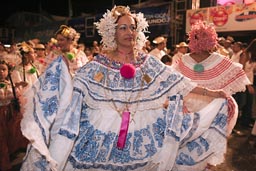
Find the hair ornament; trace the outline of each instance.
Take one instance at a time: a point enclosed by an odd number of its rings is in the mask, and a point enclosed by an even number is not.
[[[0,82],[0,89],[3,88],[7,87],[6,86],[6,83],[2,82]]]
[[[71,61],[73,61],[75,58],[75,54],[71,52],[67,52],[69,53],[66,53],[66,57]]]
[[[32,68],[28,71],[30,74],[33,74],[37,72],[37,68],[33,66],[34,67],[30,67]]]
[[[100,20],[100,21],[94,23],[97,29],[99,34],[102,38],[101,42],[103,45],[103,49],[106,50],[114,50],[118,47],[115,40],[115,36],[117,23],[116,23],[118,18],[123,15],[127,15],[126,14],[130,15],[136,20],[137,24],[136,33],[137,31],[138,35],[136,39],[136,42],[135,49],[140,50],[141,50],[145,43],[147,39],[147,37],[143,34],[148,31],[148,23],[144,17],[145,16],[141,13],[136,14],[132,14],[129,7],[121,6],[114,6],[112,10],[107,10],[107,11]]]
[[[212,23],[207,25],[206,23],[202,21],[199,21],[193,25],[192,26],[190,32],[188,33],[189,39],[188,37],[189,41],[188,46],[192,53],[194,52],[211,51],[217,44],[218,36],[215,29],[214,25]]]
[[[76,30],[72,28],[67,26],[68,25],[61,25],[59,29],[55,34],[55,35],[60,34],[69,39],[71,39],[75,41],[76,42],[78,41],[80,37],[80,33],[76,32]]]
[[[19,50],[20,53],[23,57],[23,55],[28,53],[33,50],[33,48],[25,42],[21,42],[23,43],[19,43],[16,45]]]

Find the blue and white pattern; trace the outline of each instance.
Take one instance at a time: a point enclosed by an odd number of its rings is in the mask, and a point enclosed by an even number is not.
[[[146,55],[141,54],[140,60],[135,63],[136,69],[136,76],[129,80],[122,78],[119,72],[121,64],[116,62],[110,61],[104,56],[99,55],[91,62],[82,67],[75,76],[72,83],[70,78],[62,77],[66,68],[62,66],[63,61],[55,61],[38,83],[31,91],[34,103],[38,105],[29,109],[33,114],[27,113],[22,125],[33,119],[33,125],[37,128],[33,134],[26,134],[29,128],[23,128],[23,132],[30,139],[36,139],[35,135],[40,134],[41,138],[33,143],[22,166],[22,170],[48,170],[52,169],[70,171],[74,170],[111,171],[126,171],[131,170],[135,171],[192,170],[203,170],[207,163],[217,163],[216,158],[222,158],[225,151],[226,138],[225,137],[227,108],[226,99],[217,99],[210,103],[207,107],[196,113],[183,114],[183,97],[193,89],[196,85],[171,68],[164,65],[158,60]],[[121,122],[120,111],[127,108],[131,113],[131,119],[124,149],[118,149],[116,146]],[[67,89],[65,81],[72,84],[73,91]],[[169,98],[169,105],[167,109],[163,108],[163,103]],[[150,82],[143,79],[144,75],[150,76]],[[96,79],[99,74],[101,78]]]

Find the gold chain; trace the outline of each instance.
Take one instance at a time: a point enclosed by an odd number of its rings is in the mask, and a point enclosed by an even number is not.
[[[122,113],[124,110],[128,110],[129,112],[129,108],[128,105],[131,100],[132,94],[132,92],[128,100],[126,101],[125,102],[125,108],[124,106],[123,110],[118,109],[118,108],[112,97],[111,100],[111,101],[113,105],[111,106],[113,106],[115,111],[117,111],[120,116],[121,117],[122,117]],[[136,98],[134,99],[138,99],[138,101],[135,109],[137,109],[139,104],[139,98],[140,98],[142,93],[142,89],[144,85],[144,82],[142,78],[141,83],[141,89],[139,93],[138,93]],[[108,86],[109,74],[109,66],[107,66],[107,74],[106,83],[106,87]],[[136,113],[136,111],[132,112],[130,110],[131,119],[132,117],[131,122],[134,121],[135,124],[134,117]],[[134,83],[135,79],[133,77],[133,86],[134,88]],[[107,94],[105,90],[104,89],[105,95],[107,98]],[[125,93],[125,98],[127,97],[126,94],[126,90]],[[111,92],[107,93],[110,94],[110,93]]]

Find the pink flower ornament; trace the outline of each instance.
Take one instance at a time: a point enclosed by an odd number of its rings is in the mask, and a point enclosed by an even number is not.
[[[120,72],[121,76],[125,78],[126,79],[130,79],[134,77],[136,73],[136,69],[134,65],[130,64],[125,64],[120,68]]]

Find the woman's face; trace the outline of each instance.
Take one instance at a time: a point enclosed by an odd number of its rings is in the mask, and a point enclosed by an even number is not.
[[[72,43],[72,40],[67,38],[60,34],[58,34],[57,37],[56,36],[58,46],[62,52],[66,52],[70,51],[70,47]]]
[[[121,17],[120,17],[117,23],[118,24],[116,30],[116,39],[117,47],[128,48],[133,48],[135,44],[137,34],[136,29],[136,24],[134,18],[128,15],[126,15]]]
[[[32,48],[29,52],[30,53],[25,53],[24,56],[24,60],[27,60],[23,62],[26,62],[24,63],[34,62],[36,58],[36,54]]]
[[[0,64],[0,80],[3,80],[7,78],[8,72],[8,68],[6,64]]]

